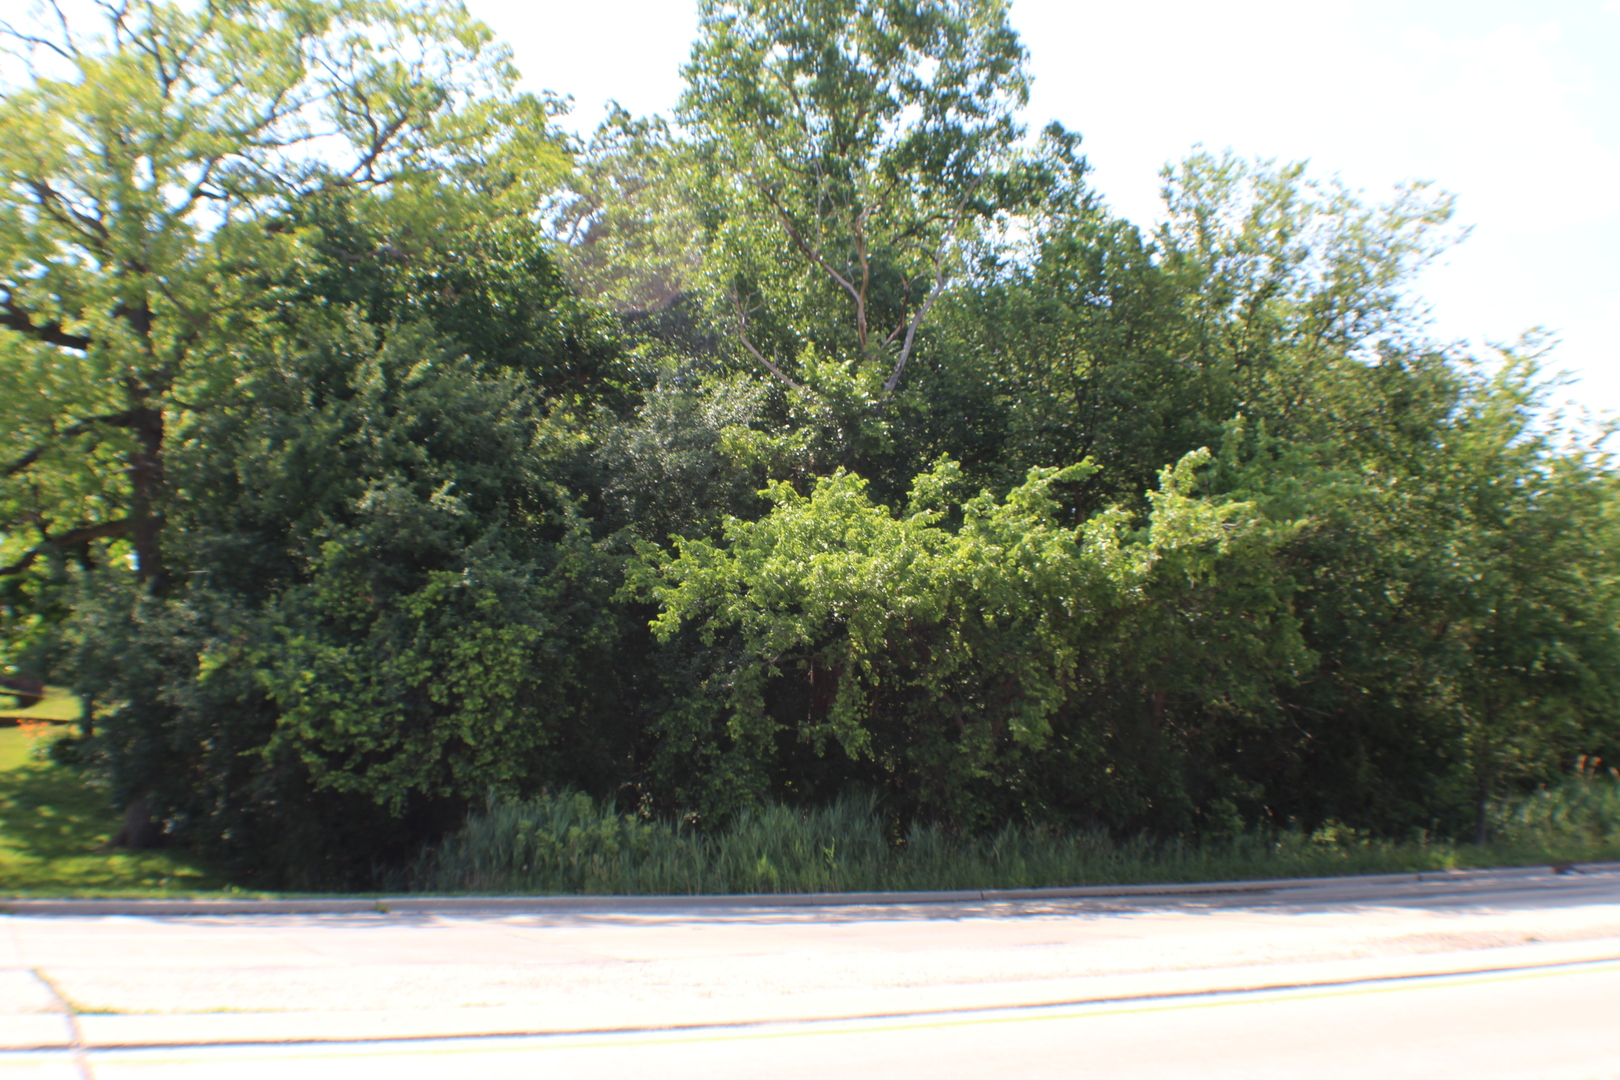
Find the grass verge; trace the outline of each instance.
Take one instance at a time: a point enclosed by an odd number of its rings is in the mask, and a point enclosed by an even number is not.
[[[76,770],[50,760],[44,753],[49,741],[67,731],[67,726],[25,720],[20,726],[0,727],[0,894],[12,896],[184,896],[221,891],[227,884],[221,875],[182,850],[106,850],[106,844],[122,825],[121,814],[110,805],[106,792],[86,782]]]
[[[1573,778],[1563,786],[1498,809],[1498,839],[1482,846],[1420,841],[1389,843],[1331,825],[1313,834],[1246,835],[1220,842],[1115,841],[1100,833],[1065,834],[1017,825],[983,837],[954,837],[936,828],[916,827],[897,844],[869,801],[847,800],[809,812],[776,805],[745,817],[723,833],[708,836],[670,823],[639,821],[576,793],[490,805],[436,849],[425,853],[413,875],[413,888],[423,892],[544,894],[698,894],[991,889],[1283,878],[1620,860],[1620,785],[1605,779]]]

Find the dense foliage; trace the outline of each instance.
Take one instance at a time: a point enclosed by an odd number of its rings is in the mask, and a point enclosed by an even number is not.
[[[1551,860],[1556,864],[1612,861],[1620,851],[1620,786],[1611,778],[1576,773],[1550,788],[1505,799],[1493,808],[1491,840],[1482,846],[1425,837],[1390,840],[1332,822],[1312,832],[1286,830],[1199,837],[1111,836],[1101,829],[1063,829],[1017,820],[969,834],[937,823],[912,822],[897,844],[892,826],[869,799],[847,797],[809,808],[772,804],[742,812],[721,829],[699,830],[674,822],[620,813],[578,792],[494,802],[475,810],[459,832],[425,851],[400,881],[428,892],[654,895],[825,892],[991,890],[1155,882],[1198,882],[1455,870]]]
[[[577,790],[702,830],[774,807],[873,801],[900,837],[1050,828],[1083,835],[1230,838],[1254,827],[1344,827],[1377,837],[1484,835],[1499,799],[1620,749],[1620,522],[1603,432],[1561,420],[1537,339],[1479,358],[1429,340],[1410,281],[1449,241],[1450,199],[1416,184],[1380,204],[1293,167],[1199,153],[1165,172],[1165,216],[1150,232],[1118,217],[1087,187],[1076,134],[1023,129],[1027,59],[1000,0],[706,0],[676,123],[615,113],[587,145],[552,129],[557,102],[517,93],[510,59],[454,4],[373,0],[157,0],[116,9],[102,28],[10,29],[18,81],[0,104],[0,580],[7,667],[71,683],[96,706],[71,752],[124,802],[147,799],[168,833],[266,884],[362,885],[402,868],[489,798]]]

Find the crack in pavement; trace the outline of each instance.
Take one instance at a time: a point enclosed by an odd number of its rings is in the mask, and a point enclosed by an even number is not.
[[[45,988],[59,1013],[64,1016],[69,1032],[68,1053],[82,1080],[94,1080],[94,1075],[87,1056],[87,1047],[78,1018],[78,1011],[49,977],[37,968],[28,968],[28,973]]]

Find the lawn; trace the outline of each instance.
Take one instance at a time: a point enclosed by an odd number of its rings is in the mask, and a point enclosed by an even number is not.
[[[81,700],[65,689],[58,687],[47,687],[45,697],[32,707],[24,709],[19,707],[19,699],[0,691],[0,723],[17,720],[37,720],[57,722],[76,722],[81,719],[83,707]]]
[[[51,761],[43,752],[50,741],[69,732],[70,725],[42,721],[33,709],[23,713],[0,714],[0,723],[17,724],[0,728],[0,895],[155,896],[182,895],[223,889],[226,883],[219,873],[186,852],[106,850],[107,841],[120,829],[122,818],[105,791],[88,783],[76,770]],[[35,709],[48,709],[54,702],[49,698]]]

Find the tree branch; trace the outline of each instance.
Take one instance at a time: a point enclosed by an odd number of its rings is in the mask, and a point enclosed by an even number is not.
[[[8,479],[30,467],[39,460],[50,447],[50,443],[44,443],[36,446],[21,457],[6,466],[0,473],[0,479]]]
[[[27,46],[44,48],[62,58],[71,61],[76,60],[75,56],[56,43],[44,38],[24,33],[16,29],[10,23],[0,23],[0,36],[11,38]]]
[[[798,389],[802,386],[783,372],[773,361],[765,356],[748,338],[746,327],[746,315],[739,296],[733,290],[730,294],[738,327],[738,336],[745,348],[764,366],[781,381],[791,388]]]
[[[865,234],[865,226],[875,207],[863,207],[853,218],[853,234],[861,270],[861,282],[857,307],[857,333],[863,361],[868,347],[869,335],[866,311],[866,298],[869,292],[871,278],[870,263]]]
[[[933,286],[907,326],[903,343],[895,365],[884,385],[885,397],[892,395],[897,387],[907,363],[914,344],[916,332],[943,289],[944,279],[944,248],[935,254],[935,272]]]
[[[22,555],[19,559],[8,565],[0,567],[0,577],[15,575],[26,570],[42,555],[53,549],[59,550],[96,540],[125,535],[130,524],[126,518],[116,521],[74,529],[55,537],[49,537]]]
[[[105,252],[110,248],[110,236],[103,221],[78,209],[63,195],[42,180],[26,180],[27,187],[34,192],[38,208],[66,227],[77,232],[94,251]]]
[[[66,332],[60,323],[35,324],[29,313],[18,308],[9,295],[0,300],[0,326],[24,334],[44,343],[85,352],[91,343],[91,338]]]
[[[53,435],[53,441],[72,438],[85,433],[98,424],[120,427],[133,426],[137,421],[137,410],[131,409],[122,413],[93,417],[80,421]],[[50,449],[52,442],[46,442],[35,447],[0,470],[0,479],[8,479],[32,466]]]
[[[776,212],[780,221],[790,238],[803,254],[826,273],[850,294],[856,305],[858,322],[863,328],[866,322],[865,297],[852,283],[829,264],[795,229],[788,215],[773,193],[760,184],[761,192]]]
[[[914,345],[916,332],[943,290],[945,275],[945,262],[950,240],[961,225],[966,215],[967,205],[976,191],[980,181],[977,177],[958,201],[949,227],[933,255],[934,279],[928,294],[906,326],[905,336],[898,358],[889,378],[884,385],[884,393],[886,397],[893,394],[898,385]]]

